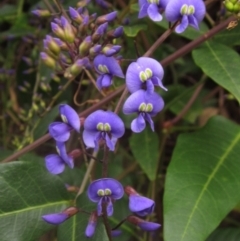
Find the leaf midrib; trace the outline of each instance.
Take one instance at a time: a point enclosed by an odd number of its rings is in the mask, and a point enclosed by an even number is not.
[[[182,241],[185,236],[187,232],[187,230],[194,214],[201,199],[204,194],[212,180],[222,164],[223,164],[229,154],[238,142],[240,139],[240,132],[233,140],[232,142],[227,149],[225,153],[224,152],[221,158],[220,158],[218,163],[209,176],[206,182],[203,187],[203,188],[198,197],[196,203],[193,208],[189,216],[188,222],[187,223],[185,227],[180,241]]]

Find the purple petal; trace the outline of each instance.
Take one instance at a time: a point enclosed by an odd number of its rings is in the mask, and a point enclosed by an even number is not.
[[[54,225],[57,225],[62,223],[68,219],[68,215],[64,213],[53,213],[55,214],[50,214],[42,216],[42,218],[44,221]]]
[[[108,135],[107,133],[105,136],[105,140],[108,148],[109,148],[110,151],[114,151],[115,147],[115,146],[112,142],[109,136]]]
[[[140,66],[135,62],[134,62],[129,65],[129,66],[126,73],[126,83],[127,87],[130,92],[131,93],[135,92],[140,89],[141,89],[143,84],[140,79],[139,76],[139,74],[142,70]]]
[[[59,151],[59,155],[71,169],[75,166],[74,165],[73,158],[68,155],[66,149],[65,143],[61,142],[56,142],[56,146]]]
[[[85,231],[85,236],[89,238],[90,238],[94,235],[97,224],[97,222],[89,222]]]
[[[97,212],[98,216],[101,216],[102,214],[102,206],[103,198],[102,196],[98,202],[97,207]],[[92,201],[92,200],[91,199],[91,201]]]
[[[155,4],[150,4],[147,10],[148,16],[149,16],[151,20],[156,21],[160,21],[162,20],[162,16],[159,12],[158,6]]]
[[[147,231],[153,231],[161,227],[161,225],[157,223],[144,221],[145,222],[140,222],[138,225],[142,230]]]
[[[112,77],[108,74],[104,74],[101,81],[101,86],[104,87],[109,87],[112,83]]]
[[[206,12],[206,8],[204,2],[201,0],[190,0],[190,4],[191,4],[195,7],[195,11],[194,16],[198,22],[201,22],[203,19]]]
[[[149,123],[152,130],[154,133],[154,124],[152,120],[150,115],[147,113],[145,115],[145,120]]]
[[[120,230],[112,230],[111,232],[111,236],[114,237],[120,236],[122,233],[122,231]]]
[[[78,132],[80,131],[80,119],[77,113],[71,106],[64,104],[63,104],[59,106],[59,111],[62,117],[64,122],[67,121],[68,124],[74,129]],[[65,116],[65,118],[63,117],[62,116]]]
[[[155,205],[154,201],[148,198],[138,195],[130,195],[129,198],[129,207],[130,211],[136,213],[140,216],[145,216],[152,213]]]
[[[131,130],[136,133],[138,133],[144,130],[146,126],[145,120],[144,119],[142,115],[143,114],[139,114],[137,118],[132,121],[131,126]]]
[[[141,0],[137,1],[139,2],[139,10],[140,8],[138,18],[142,18],[147,16],[147,11],[149,4],[146,0]]]
[[[104,189],[102,190],[109,189],[110,189],[112,193],[111,194],[110,196],[114,199],[116,200],[122,198],[123,194],[124,196],[124,191],[121,183],[114,179],[110,178],[102,178],[104,179],[99,179],[92,182],[89,186],[87,192],[89,199],[93,202],[98,202],[101,198],[97,193],[99,189]]]
[[[109,200],[107,207],[107,211],[106,209],[107,213],[107,216],[112,216],[113,214],[113,205],[111,200],[109,197],[108,202]]]
[[[196,18],[194,16],[190,15],[189,17],[188,15],[189,25],[191,26],[198,30],[199,30],[198,22]]]
[[[69,139],[70,135],[70,129],[71,129],[67,124],[60,122],[54,122],[49,125],[49,134],[57,141],[61,142],[65,142]]]
[[[102,80],[104,76],[103,74],[101,75],[99,75],[96,81],[96,84],[99,90],[100,89],[101,91],[102,87]]]
[[[181,19],[182,16],[180,12],[183,5],[188,3],[188,0],[187,1],[185,0],[171,0],[167,5],[165,11],[165,16],[168,21],[173,22],[174,22]]]
[[[59,174],[63,172],[65,168],[65,164],[62,158],[59,156],[55,154],[52,154],[45,157],[45,162],[47,170],[51,173],[57,175],[55,174]]]
[[[189,22],[188,20],[188,16],[184,15],[182,18],[181,23],[176,27],[175,32],[177,33],[181,33],[185,31],[188,26]]]
[[[153,94],[154,92],[154,85],[151,79],[146,81],[147,90],[146,90],[148,94]]]
[[[153,84],[156,86],[158,86],[162,88],[163,90],[167,91],[167,88],[164,87],[161,80],[157,77],[155,76],[154,75],[151,79]]]
[[[95,141],[97,134],[98,136],[98,131],[92,131],[84,130],[83,133],[83,140],[85,145],[89,148],[94,148],[95,146],[95,144],[94,139]]]
[[[124,78],[124,75],[120,66],[117,61],[114,57],[108,57],[102,54],[97,56],[96,56],[93,62],[95,67],[98,73],[99,71],[98,66],[101,65],[106,65],[106,66],[108,69],[110,74],[114,76],[117,76],[121,78]]]

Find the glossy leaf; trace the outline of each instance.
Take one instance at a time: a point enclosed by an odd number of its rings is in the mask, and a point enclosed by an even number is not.
[[[194,60],[198,66],[202,69],[204,73],[214,80],[215,82],[223,87],[231,93],[236,97],[239,102],[240,100],[240,74],[239,70],[240,62],[240,58],[238,54],[232,49],[226,46],[219,44],[215,42],[206,42],[206,44],[198,49],[193,51],[193,56]]]
[[[227,228],[223,229],[218,229],[215,231],[213,233],[206,241],[239,241],[240,239],[240,228]]]
[[[240,158],[240,127],[225,118],[217,116],[211,119],[204,128],[194,133],[180,135],[171,160],[167,173],[164,198],[164,229],[165,241],[204,241],[219,224],[229,211],[235,207],[240,199]]]
[[[158,161],[159,153],[159,143],[157,134],[154,131],[153,133],[148,125],[143,132],[139,133],[135,133],[131,136],[130,141],[130,146],[134,156],[136,160],[139,164],[150,180],[152,181],[156,179],[156,169]]]
[[[41,164],[19,161],[1,165],[0,174],[0,240],[3,241],[15,240],[20,241],[35,241],[44,233],[53,227],[53,226],[42,221],[41,216],[44,214],[59,212],[67,207],[69,196],[64,186],[64,184],[59,177],[49,174]]]

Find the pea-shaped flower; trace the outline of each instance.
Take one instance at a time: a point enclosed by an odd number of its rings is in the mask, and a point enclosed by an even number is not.
[[[144,130],[146,126],[146,120],[150,125],[151,128],[153,132],[154,130],[154,124],[151,118],[152,117],[162,110],[164,106],[164,102],[162,98],[156,93],[155,92],[150,94],[143,90],[139,90],[130,95],[126,101],[123,106],[123,113],[125,114],[129,114],[136,113],[138,114],[137,118],[134,119],[131,124],[131,130],[136,133],[140,132]]]
[[[161,225],[157,223],[152,222],[148,222],[135,216],[128,216],[127,219],[127,221],[137,226],[141,229],[145,231],[154,231],[161,227]]]
[[[98,151],[99,145],[99,141],[105,141],[106,144],[108,148],[112,151],[115,149],[115,145],[117,141],[117,139],[121,137],[124,133],[125,129],[124,124],[120,118],[114,113],[110,111],[106,111],[98,110],[89,115],[85,120],[84,124],[83,139],[83,140],[85,144],[88,148],[93,148]]]
[[[121,183],[114,179],[110,178],[102,178],[104,179],[99,179],[92,182],[89,186],[87,192],[88,198],[93,202],[99,203],[98,204],[97,209],[98,216],[100,216],[103,212],[103,208],[102,210],[103,205],[106,205],[106,211],[108,216],[111,216],[113,213],[113,201],[120,199],[123,197],[124,193],[123,187]]]
[[[96,56],[93,62],[96,70],[99,75],[99,76],[97,79],[96,83],[99,89],[101,89],[104,87],[108,87],[112,84],[112,80],[114,76],[121,77],[119,78],[124,78],[124,74],[123,74],[122,70],[117,61],[114,57],[108,57],[102,54],[97,56]]]
[[[139,0],[139,8],[140,8],[138,17],[141,18],[142,18],[148,15],[150,19],[151,19],[154,21],[160,21],[162,20],[162,16],[159,12],[159,10],[164,10],[167,5],[169,1],[170,0]]]
[[[65,168],[66,165],[70,167],[71,168],[75,167],[74,166],[73,158],[67,154],[65,144],[62,142],[57,142],[56,145],[56,149],[58,154],[51,154],[45,157],[45,161],[46,167],[49,172],[53,174],[59,174],[63,172]]]
[[[206,10],[204,2],[201,0],[171,0],[168,4],[165,10],[166,19],[171,22],[175,22],[179,20],[181,20],[180,24],[176,27],[175,31],[178,33],[181,33],[185,31],[188,26],[189,25],[195,28],[195,29],[199,29],[199,23],[203,20]]]
[[[49,125],[49,132],[52,137],[57,141],[60,142],[64,142],[68,140],[70,136],[70,130],[73,129],[77,131],[78,133],[80,130],[80,119],[78,115],[74,109],[68,105],[64,104],[59,106],[59,111],[63,122],[54,122]]]
[[[162,79],[164,74],[164,70],[159,62],[151,58],[145,57],[141,57],[137,59],[137,62],[134,62],[130,64],[127,70],[126,77],[126,84],[128,89],[131,93],[135,92],[140,89],[147,89],[148,92],[151,93],[154,91],[154,86],[158,86],[164,89],[164,90],[168,90],[163,86],[162,81]]]

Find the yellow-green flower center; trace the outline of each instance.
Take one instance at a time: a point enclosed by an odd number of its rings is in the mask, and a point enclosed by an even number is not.
[[[160,0],[146,0],[149,2],[147,3],[154,4],[159,4]]]
[[[183,15],[193,15],[195,12],[195,7],[193,5],[189,5],[185,4],[181,7],[180,13]]]
[[[139,77],[142,82],[144,82],[151,78],[153,75],[152,70],[150,68],[146,68],[145,71],[141,71],[139,74]]]
[[[98,196],[102,196],[100,197],[106,196],[110,196],[112,193],[112,191],[108,188],[104,189],[99,189],[97,192]]]
[[[151,103],[145,104],[147,103],[141,103],[139,106],[138,110],[141,112],[144,112],[148,113],[152,111],[153,109],[153,105]]]
[[[105,132],[107,132],[111,131],[111,127],[109,123],[104,123],[100,122],[98,123],[96,129],[97,127],[97,130]]]
[[[60,151],[58,147],[56,145],[56,150],[58,154],[59,155],[60,155]]]
[[[68,121],[65,115],[61,114],[61,118],[64,123],[68,123]]]
[[[102,64],[98,65],[98,70],[102,73],[109,73],[109,70],[106,65],[100,65]]]

